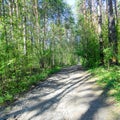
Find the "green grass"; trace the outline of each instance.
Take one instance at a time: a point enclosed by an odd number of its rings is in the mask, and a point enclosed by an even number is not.
[[[3,82],[0,86],[0,105],[1,105],[12,102],[15,98],[15,96],[20,94],[30,89],[32,87],[30,86],[36,85],[41,81],[45,80],[48,76],[61,70],[61,67],[57,67],[50,69],[46,69],[39,73],[39,71],[37,71],[33,74],[32,75],[20,76],[21,77],[17,79],[19,80],[12,79],[5,81],[5,85]]]
[[[107,69],[103,67],[95,68],[90,70],[90,72],[98,78],[98,82],[97,80],[98,85],[102,86],[104,90],[105,89],[107,88],[108,90],[108,95],[113,96],[119,103],[120,101],[120,67],[118,66],[112,66],[114,67],[109,67],[111,68]]]

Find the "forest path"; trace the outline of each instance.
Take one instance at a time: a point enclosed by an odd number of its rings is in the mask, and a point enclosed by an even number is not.
[[[115,118],[116,116],[115,112],[116,110],[116,106],[107,98],[106,94],[106,90],[103,90],[99,88],[96,84],[96,78],[92,78],[92,76],[86,71],[82,70],[82,66],[73,66],[71,67],[65,68],[59,72],[53,75],[49,78],[46,81],[42,82],[32,90],[27,93],[20,98],[14,103],[10,106],[4,109],[5,110],[0,110],[0,120],[119,120],[119,118]]]

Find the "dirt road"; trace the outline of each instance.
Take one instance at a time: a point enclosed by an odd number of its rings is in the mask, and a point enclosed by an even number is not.
[[[66,68],[62,70],[56,74],[53,75],[45,81],[40,83],[39,85],[32,90],[27,93],[20,98],[14,103],[10,106],[4,109],[0,109],[0,120],[120,120],[116,116],[115,110],[116,106],[107,98],[105,91],[100,89],[96,84],[96,78],[92,78],[92,76],[86,71],[82,70],[80,66],[71,66],[73,67]]]

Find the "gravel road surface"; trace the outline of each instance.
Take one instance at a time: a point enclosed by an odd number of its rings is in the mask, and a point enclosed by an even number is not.
[[[110,101],[106,94],[106,90],[103,90],[95,84],[97,79],[92,77],[89,73],[81,68],[81,66],[73,66],[71,67],[65,68],[59,72],[53,75],[43,82],[42,82],[38,85],[32,90],[28,92],[21,97],[15,102],[7,107],[3,108],[1,106],[0,115],[0,120],[120,120],[120,118],[117,118],[117,107],[111,99]]]

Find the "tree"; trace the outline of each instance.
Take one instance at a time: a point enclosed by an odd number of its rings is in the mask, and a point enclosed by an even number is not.
[[[104,63],[104,58],[103,49],[104,49],[103,46],[104,48],[103,44],[102,31],[102,0],[97,0],[98,8],[98,30],[99,38],[100,52],[100,59],[102,66]]]
[[[111,62],[115,64],[119,63],[118,62],[117,56],[118,54],[118,47],[117,49],[118,45],[117,34],[115,23],[115,19],[113,9],[113,4],[112,0],[108,0],[108,30],[109,34],[108,32],[109,44],[110,46],[113,51]]]
[[[70,20],[71,15],[72,16],[70,7],[62,0],[53,0],[55,1],[47,0],[10,0],[0,0],[0,57],[0,96],[7,96],[6,93],[12,96],[16,94],[14,88],[18,88],[21,91],[25,90],[27,86],[36,81],[32,80],[28,81],[28,78],[33,76],[39,79],[37,73],[41,74],[43,71],[47,74],[48,69],[52,69],[57,66],[69,65],[74,63],[72,59],[73,59],[74,53],[73,54],[74,48],[72,47],[67,47],[74,43],[74,35],[73,24],[69,22],[70,27],[66,30],[71,34],[71,38],[67,37],[65,31],[65,23]],[[5,98],[6,100],[9,98]]]

